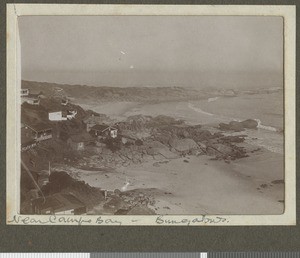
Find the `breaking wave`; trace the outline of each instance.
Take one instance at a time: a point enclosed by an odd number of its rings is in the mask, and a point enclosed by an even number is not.
[[[217,100],[218,99],[220,98],[218,97],[211,97],[213,98],[208,98],[208,102],[212,102]]]
[[[269,131],[276,132],[281,131],[276,128],[271,126],[265,125],[263,125],[260,119],[254,119],[258,124],[257,128]],[[217,115],[204,111],[198,107],[195,107],[192,103],[188,103],[188,107],[196,112],[204,114],[210,116],[217,116]],[[242,119],[233,118],[227,117],[223,117],[222,115],[222,118],[227,118],[229,122],[231,120],[241,122],[244,120]],[[214,98],[210,98],[210,99],[215,99],[210,101],[215,101],[218,97]],[[208,100],[209,102],[209,99]]]
[[[204,111],[201,109],[196,107],[190,103],[188,103],[188,107],[193,110],[199,113],[200,113],[207,115],[212,116],[215,115]]]
[[[275,127],[263,125],[260,120],[261,119],[254,119],[258,124],[257,128],[258,126],[258,128],[270,131],[276,132],[278,131]]]

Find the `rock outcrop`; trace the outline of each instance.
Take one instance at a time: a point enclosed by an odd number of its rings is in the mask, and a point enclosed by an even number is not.
[[[197,143],[192,139],[188,138],[184,139],[175,139],[170,142],[171,147],[175,149],[176,151],[181,152],[189,152],[195,149],[198,149],[199,147]]]
[[[242,131],[246,129],[257,129],[258,124],[257,121],[256,121],[252,119],[248,119],[246,120],[241,122],[237,121],[232,121],[228,124],[224,123],[220,123],[219,125],[219,129],[222,130],[226,131],[229,130],[238,132]]]

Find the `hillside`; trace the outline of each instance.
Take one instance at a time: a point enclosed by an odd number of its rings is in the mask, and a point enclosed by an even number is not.
[[[62,89],[65,95],[78,100],[92,101],[99,101],[108,102],[117,101],[140,102],[153,102],[166,101],[189,100],[195,100],[204,98],[208,97],[208,94],[194,89],[187,89],[179,87],[128,87],[124,88],[120,87],[104,87],[106,86],[97,87],[82,85],[74,85],[60,84],[41,82],[26,81],[22,80],[22,88],[29,88],[33,92],[42,92],[46,97],[52,96],[56,88]]]

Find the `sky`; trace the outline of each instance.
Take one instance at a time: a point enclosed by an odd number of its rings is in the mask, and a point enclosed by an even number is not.
[[[278,86],[282,86],[283,66],[283,21],[281,17],[246,16],[20,16],[19,21],[19,26],[21,45],[22,79],[28,80],[52,82],[70,84],[79,84],[99,86],[167,86],[228,88]]]

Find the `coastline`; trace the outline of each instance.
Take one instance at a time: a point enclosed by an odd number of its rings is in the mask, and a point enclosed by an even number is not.
[[[136,190],[140,189],[141,192],[149,192],[151,196],[155,199],[155,203],[151,208],[158,214],[166,215],[167,214],[180,214],[184,215],[201,214],[215,215],[222,214],[230,215],[251,214],[281,214],[284,209],[284,185],[283,180],[284,176],[282,172],[283,156],[263,149],[262,150],[248,157],[237,160],[228,164],[223,161],[213,160],[207,156],[188,156],[181,158],[170,160],[151,160],[141,164],[104,171],[98,171],[79,170],[75,173],[69,172],[72,176],[87,183],[92,186],[111,191],[116,189],[120,189],[125,185],[126,181],[130,182],[127,191]],[[97,214],[97,205],[90,213]]]
[[[226,214],[230,215],[249,214],[281,214],[284,210],[284,191],[283,144],[283,135],[266,128],[259,128],[255,130],[247,130],[243,132],[229,133],[223,135],[246,135],[245,142],[239,145],[243,146],[247,145],[260,147],[260,151],[250,154],[250,156],[227,163],[223,161],[215,160],[208,156],[188,156],[170,160],[149,160],[144,163],[115,169],[105,172],[80,172],[78,177],[93,186],[112,191],[119,189],[129,180],[128,191],[133,190],[148,191],[155,200],[155,204],[151,208],[158,214]],[[139,115],[166,115],[182,119],[189,125],[202,124],[204,128],[214,131],[219,131],[215,129],[220,122],[227,122],[233,118],[215,115],[192,106],[194,102],[172,102],[150,103],[125,102],[98,104],[84,107],[107,114],[110,110],[114,110],[113,119],[125,119],[130,116]],[[220,98],[212,100],[208,99],[208,105],[216,104]],[[96,214],[101,211],[96,207],[92,212]],[[264,141],[270,138],[269,143]],[[191,110],[188,114],[187,107]]]

